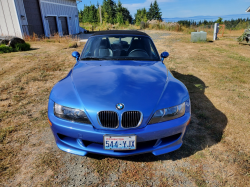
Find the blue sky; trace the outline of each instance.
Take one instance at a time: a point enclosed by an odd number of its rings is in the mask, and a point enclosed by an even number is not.
[[[250,5],[250,0],[159,0],[157,1],[160,6],[162,13],[163,18],[185,17],[200,16],[218,16],[236,14],[249,14],[250,18],[250,13],[245,13],[245,11]],[[148,9],[151,2],[155,0],[121,0],[124,7],[128,8],[131,13],[133,17],[136,12],[136,10],[144,7]],[[79,9],[83,9],[84,4],[86,5],[90,5],[90,3],[95,4],[97,3],[97,0],[82,0],[82,3],[79,3],[78,6]],[[103,0],[99,0],[98,2],[102,4]],[[119,0],[115,0],[116,3]]]

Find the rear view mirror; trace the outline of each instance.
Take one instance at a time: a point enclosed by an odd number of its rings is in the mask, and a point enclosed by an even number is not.
[[[75,51],[72,53],[72,55],[75,59],[76,57],[76,60],[78,60],[80,56],[79,52]]]
[[[169,55],[169,53],[165,51],[166,52],[161,53],[161,57],[163,58],[167,58]]]
[[[162,52],[161,55],[161,60],[163,64],[164,58],[167,58],[169,55],[169,53],[165,51],[166,52]]]

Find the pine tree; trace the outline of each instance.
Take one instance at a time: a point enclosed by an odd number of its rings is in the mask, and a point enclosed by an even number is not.
[[[160,10],[159,5],[158,6],[157,0],[155,0],[153,4],[153,14],[152,18],[156,20],[162,21],[162,14]]]
[[[124,24],[123,16],[122,12],[123,11],[122,7],[123,9],[122,4],[120,1],[121,0],[118,0],[118,2],[116,10],[116,22],[120,24]]]
[[[216,23],[223,24],[223,20],[222,22],[223,18],[219,17],[216,22]]]
[[[140,25],[141,22],[144,21],[142,22],[147,22],[147,12],[145,8],[141,9],[138,9],[136,14],[135,15],[135,19],[136,25]]]
[[[124,22],[122,12],[118,12],[116,18],[116,22],[120,24],[124,24]]]
[[[151,2],[149,10],[147,13],[147,16],[148,20],[152,20],[153,18],[154,12],[154,8],[152,2]]]
[[[103,0],[103,4],[101,7],[102,21],[104,22],[113,24],[116,23],[124,24],[126,21],[127,25],[132,22],[133,19],[128,9],[122,6],[122,4],[119,0],[117,5],[114,0]],[[80,22],[87,23],[100,23],[99,3],[97,1],[97,5],[96,6],[91,4],[92,5],[88,6],[84,5],[84,9],[79,11],[79,18]]]
[[[118,2],[116,10],[116,15],[117,13],[116,17],[118,21],[118,17],[121,19],[121,18],[123,19],[122,24],[126,22],[124,21],[128,21],[130,24],[132,21],[132,16],[130,14],[129,10],[127,8],[123,7],[121,2],[119,1],[121,0],[118,0]],[[117,21],[118,23],[122,23],[119,21],[119,22]]]
[[[103,3],[102,11],[104,12],[104,20],[107,24],[108,23],[114,24],[116,21],[116,3],[112,0],[104,0]]]
[[[97,7],[96,9],[95,5],[92,5],[88,6],[84,5],[84,9],[81,12],[81,21],[84,23],[88,22],[91,23],[96,23],[98,21],[97,12]],[[80,15],[79,18],[80,20]]]

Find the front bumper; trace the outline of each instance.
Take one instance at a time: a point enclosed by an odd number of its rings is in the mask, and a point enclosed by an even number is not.
[[[55,138],[58,147],[62,150],[71,153],[83,156],[89,153],[101,154],[106,155],[120,157],[124,156],[128,156],[145,153],[151,152],[155,155],[159,155],[173,151],[181,147],[186,128],[191,116],[190,113],[187,113],[183,116],[177,119],[172,120],[155,124],[149,125],[143,128],[130,129],[126,130],[119,131],[107,130],[102,130],[96,129],[91,125],[76,123],[57,118],[57,117],[50,113],[49,114],[49,119],[52,124],[51,128]],[[126,135],[130,135],[132,134],[137,135],[137,150],[122,151],[103,150],[103,137],[105,134]]]

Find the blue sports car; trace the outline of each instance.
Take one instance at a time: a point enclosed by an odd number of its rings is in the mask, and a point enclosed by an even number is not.
[[[48,110],[48,116],[50,125],[58,147],[62,150],[71,153],[84,156],[88,153],[93,153],[120,157],[152,152],[151,153],[155,155],[159,155],[173,151],[181,147],[186,129],[191,117],[191,110],[190,99],[188,91],[184,84],[175,78],[163,63],[164,58],[168,57],[168,52],[163,52],[160,57],[152,40],[146,33],[135,31],[101,31],[93,34],[88,40],[81,54],[73,51],[72,56],[76,58],[76,63],[67,76],[56,84],[53,88],[49,97]]]

